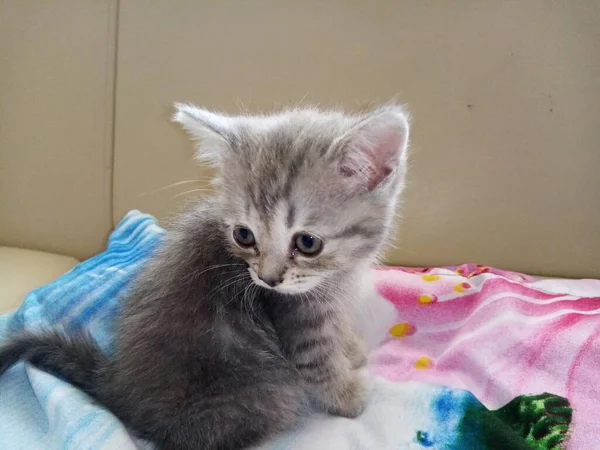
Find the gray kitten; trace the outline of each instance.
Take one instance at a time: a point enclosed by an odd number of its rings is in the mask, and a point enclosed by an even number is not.
[[[188,105],[178,105],[174,120],[181,123],[199,142],[198,158],[217,167],[215,195],[180,217],[127,296],[115,326],[115,355],[104,355],[89,335],[67,336],[56,331],[18,334],[0,349],[0,374],[21,359],[68,380],[105,406],[138,435],[165,449],[241,449],[293,425],[306,411],[310,402],[331,413],[353,418],[361,413],[368,395],[368,384],[361,367],[365,361],[365,350],[352,321],[350,304],[371,295],[370,269],[387,237],[405,176],[408,123],[403,109],[393,106],[356,116],[304,108],[264,117],[227,117]]]

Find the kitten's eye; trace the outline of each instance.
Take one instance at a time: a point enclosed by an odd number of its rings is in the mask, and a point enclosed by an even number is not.
[[[302,253],[307,256],[316,256],[321,250],[323,246],[322,240],[315,236],[305,233],[303,233],[296,236],[294,243],[296,248]]]
[[[250,229],[240,226],[234,227],[233,235],[235,240],[240,246],[245,247],[250,247],[254,245],[256,241],[254,235]]]

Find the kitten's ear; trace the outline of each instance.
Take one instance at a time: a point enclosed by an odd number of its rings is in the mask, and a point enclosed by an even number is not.
[[[339,164],[340,173],[354,184],[369,191],[373,191],[392,175],[397,172],[406,161],[405,155],[409,136],[409,125],[407,115],[401,107],[388,107],[376,111],[370,114],[356,125],[349,131],[336,140],[332,146]]]
[[[226,153],[231,151],[230,144],[235,133],[235,119],[200,108],[190,104],[174,103],[176,111],[172,118],[173,121],[182,124],[184,129],[198,142],[196,159],[202,162],[207,162],[213,165],[218,165],[222,160]]]

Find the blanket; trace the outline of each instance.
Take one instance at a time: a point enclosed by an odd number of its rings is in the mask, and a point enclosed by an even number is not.
[[[374,378],[374,390],[364,413],[355,421],[316,413],[288,432],[258,446],[260,450],[413,449],[595,449],[600,438],[600,394],[595,388],[595,374],[600,353],[600,280],[542,280],[486,267],[466,266],[430,269],[380,268],[372,274],[382,298],[365,313],[374,333],[382,333],[382,343],[371,353],[369,366]],[[125,288],[159,244],[164,232],[151,217],[135,211],[128,214],[110,236],[106,251],[82,263],[52,283],[29,293],[18,311],[0,317],[0,339],[24,329],[58,326],[69,332],[85,327],[108,354],[111,350],[112,326]],[[135,440],[112,414],[74,387],[27,364],[17,364],[0,378],[0,449],[133,449],[151,446]]]

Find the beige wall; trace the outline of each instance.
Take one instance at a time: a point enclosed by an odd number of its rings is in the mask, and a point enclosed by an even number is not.
[[[492,2],[376,1],[364,2],[307,0],[300,2],[230,0],[226,2],[129,0],[120,2],[118,36],[112,218],[116,221],[129,209],[138,208],[165,218],[188,196],[173,197],[195,185],[182,185],[154,192],[170,184],[207,175],[204,170],[191,165],[191,143],[168,119],[172,101],[191,101],[230,112],[272,109],[302,101],[359,108],[395,97],[409,104],[414,116],[412,169],[397,248],[389,255],[390,264],[433,265],[473,261],[534,273],[569,276],[600,276],[600,198],[597,179],[600,170],[600,9],[596,0],[565,2],[541,0]],[[61,97],[41,75],[35,78],[40,94],[33,96],[23,80],[10,78],[11,72],[0,66],[1,90],[16,87],[10,108],[0,104],[0,127],[11,127],[0,135],[0,241],[56,249],[82,256],[99,249],[107,230],[106,163],[111,161],[105,140],[112,96],[102,84],[110,80],[111,24],[117,13],[111,2],[59,1],[63,9],[15,6],[19,0],[4,2],[19,13],[53,18],[67,30],[74,16],[88,18],[88,26],[74,27],[82,36],[69,60],[43,57],[42,41],[57,53],[76,46],[47,23],[40,34],[33,23],[28,34],[38,47],[17,40],[19,31],[0,28],[1,56],[23,66],[21,45],[28,64],[46,66],[55,74],[63,73]],[[22,102],[54,113],[36,116],[42,131],[28,132],[21,117],[10,112]],[[63,118],[72,116],[74,98],[85,98],[72,133],[53,133],[66,128]],[[54,160],[36,161],[40,141],[50,136],[46,150]],[[26,189],[20,179],[29,172],[36,177]],[[17,150],[35,162],[31,173]],[[90,153],[87,160],[74,150],[83,148]],[[21,201],[10,190],[26,191]],[[73,189],[85,178],[89,186]],[[66,4],[84,5],[72,12]]]
[[[10,245],[39,249],[83,257],[91,255],[102,248],[111,223],[112,120],[114,83],[114,46],[116,31],[116,1],[65,1],[1,0],[0,5],[0,245]]]

